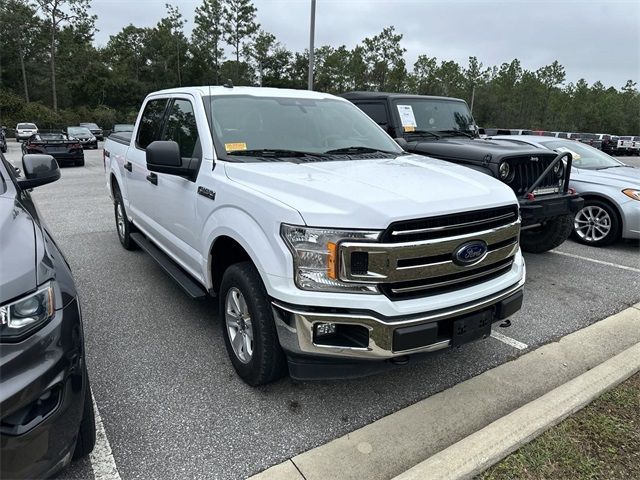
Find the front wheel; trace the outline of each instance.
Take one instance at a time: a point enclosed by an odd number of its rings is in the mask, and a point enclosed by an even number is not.
[[[620,228],[617,214],[611,205],[599,200],[587,200],[583,207],[576,215],[573,224],[573,233],[576,240],[582,243],[598,247],[609,245],[616,241],[620,235]]]
[[[264,286],[257,270],[251,262],[243,262],[231,266],[225,271],[222,281],[220,293],[220,310],[223,324],[225,344],[231,361],[238,375],[249,385],[256,386],[274,381],[286,374],[286,359],[279,342],[269,300]]]
[[[557,217],[547,221],[543,225],[531,229],[523,230],[520,237],[520,244],[523,251],[531,253],[543,253],[553,249],[559,246],[568,238],[572,231],[573,225],[573,216],[569,214]]]

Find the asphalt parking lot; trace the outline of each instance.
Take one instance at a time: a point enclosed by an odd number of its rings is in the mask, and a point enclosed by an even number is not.
[[[247,386],[237,377],[227,357],[214,300],[197,302],[189,299],[145,253],[125,251],[118,242],[111,203],[105,187],[101,150],[86,152],[86,167],[62,168],[62,180],[34,191],[35,201],[73,269],[81,297],[89,369],[94,397],[113,456],[103,440],[92,458],[70,465],[57,478],[110,479],[158,478],[169,479],[202,478],[241,479],[358,428],[511,359],[524,352],[593,323],[640,301],[640,251],[638,242],[620,242],[603,250],[568,241],[555,252],[526,256],[528,275],[523,309],[512,319],[512,327],[498,330],[497,337],[436,354],[419,363],[413,363],[374,377],[344,382],[296,383],[287,378],[258,390]],[[19,167],[19,143],[10,142],[7,158]],[[640,166],[640,158],[624,157],[623,162]]]

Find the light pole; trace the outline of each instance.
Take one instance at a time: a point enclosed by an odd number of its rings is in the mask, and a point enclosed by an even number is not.
[[[308,86],[308,90],[313,90],[313,81],[314,59],[314,47],[315,25],[315,20],[316,0],[311,0],[311,7],[310,30],[310,35],[309,58]]]

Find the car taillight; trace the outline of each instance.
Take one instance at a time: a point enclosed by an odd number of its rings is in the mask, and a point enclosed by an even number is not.
[[[75,144],[73,144],[72,143],[71,148],[82,148],[82,145],[79,143]]]

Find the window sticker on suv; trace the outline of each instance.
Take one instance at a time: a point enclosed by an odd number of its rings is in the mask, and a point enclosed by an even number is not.
[[[410,105],[396,105],[400,116],[401,122],[402,127],[405,132],[413,132],[417,126],[412,106]]]

